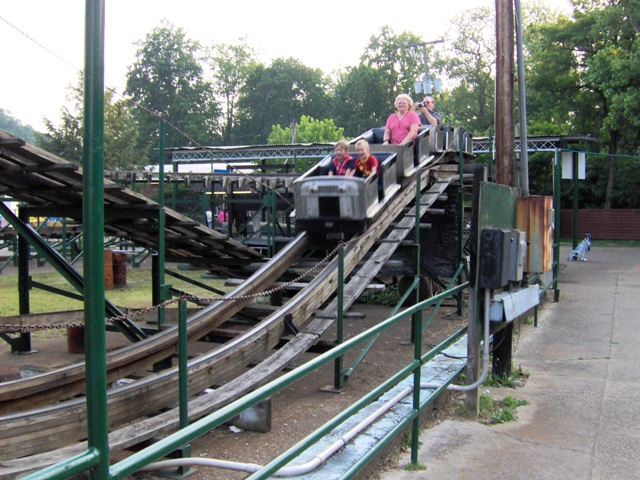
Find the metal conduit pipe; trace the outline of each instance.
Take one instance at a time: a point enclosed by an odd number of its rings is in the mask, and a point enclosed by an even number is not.
[[[413,392],[413,386],[405,388],[359,423],[319,454],[304,464],[282,468],[273,474],[277,477],[297,476],[311,472],[323,463],[371,424]],[[138,471],[151,471],[190,466],[205,466],[252,473],[259,471],[263,466],[257,464],[198,457],[189,457],[185,458],[159,461],[146,466]],[[482,358],[483,362],[483,369],[480,378],[472,384],[464,386],[448,385],[446,389],[454,391],[467,391],[477,388],[482,385],[488,374],[489,356],[490,322],[489,318],[490,290],[485,288],[484,325],[483,352]],[[423,382],[419,385],[421,389],[439,389],[444,384]]]
[[[463,392],[473,390],[481,386],[488,376],[490,355],[489,356],[490,346],[490,312],[490,289],[484,289],[484,295],[485,299],[484,304],[484,328],[483,345],[482,362],[483,366],[481,375],[473,384],[467,385],[448,385],[446,390],[455,391],[461,391]],[[435,383],[421,382],[420,387],[424,389],[436,389],[442,386],[442,384]]]
[[[385,413],[404,399],[413,391],[413,387],[406,387],[387,402],[356,425],[313,459],[303,464],[280,469],[274,475],[278,477],[296,476],[308,473],[322,464],[351,440]],[[246,463],[204,458],[183,458],[156,462],[148,465],[139,471],[148,471],[187,466],[209,466],[253,473],[264,467],[259,465]]]

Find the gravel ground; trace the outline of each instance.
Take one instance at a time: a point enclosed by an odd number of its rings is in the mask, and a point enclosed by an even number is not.
[[[408,342],[410,335],[410,322],[406,321],[383,333],[369,353],[358,366],[351,376],[345,389],[340,393],[326,392],[323,387],[333,386],[333,363],[324,367],[272,397],[272,428],[267,434],[233,429],[228,426],[220,427],[194,441],[191,446],[192,456],[230,460],[247,463],[265,464],[304,438],[379,384],[411,360],[413,348]],[[9,346],[0,341],[0,378],[4,381],[17,377],[21,368],[53,368],[73,362],[82,361],[83,355],[67,353],[67,342],[64,329],[32,333],[32,347],[38,352],[31,355],[12,355]],[[362,314],[363,318],[348,318],[345,322],[345,339],[355,335],[385,319],[389,313],[390,308],[367,304],[356,304],[350,311]],[[434,345],[465,324],[466,320],[455,315],[454,309],[444,307],[443,314],[435,317],[425,332],[424,343]],[[246,478],[247,473],[199,467],[189,478],[196,480],[214,479],[227,480]],[[119,334],[107,334],[108,348],[113,349],[127,343]],[[345,357],[344,366],[352,364],[359,352]],[[315,354],[305,354],[297,364],[313,359]],[[134,475],[141,479],[152,477],[147,472]],[[335,330],[326,334],[326,340],[335,339]],[[120,453],[114,455],[115,459],[123,457]]]

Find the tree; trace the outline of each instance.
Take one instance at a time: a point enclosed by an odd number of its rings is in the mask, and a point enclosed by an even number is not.
[[[128,101],[123,99],[115,100],[116,94],[114,89],[106,89],[105,94],[104,119],[104,168],[111,170],[127,170],[146,163],[145,157],[137,154],[135,148],[138,133],[137,126],[131,114]],[[51,120],[45,119],[46,132],[37,143],[43,148],[67,160],[82,165],[84,120],[83,116],[83,84],[81,79],[76,86],[70,87],[68,97],[71,102],[71,109],[62,106],[60,123],[57,127]]]
[[[292,125],[283,127],[279,124],[272,126],[272,131],[268,138],[268,144],[307,143],[325,143],[339,141],[344,135],[344,128],[337,128],[332,119],[324,120],[317,120],[306,115],[302,115],[300,122],[295,124],[295,133]]]
[[[402,93],[412,94],[414,88],[414,81],[423,78],[424,66],[414,58],[413,51],[410,45],[422,42],[421,38],[412,33],[406,32],[396,35],[389,26],[385,26],[380,29],[380,34],[372,36],[361,58],[361,63],[365,65],[387,73],[392,87],[385,96],[380,98],[381,105],[386,106],[386,110],[391,113],[396,95]]]
[[[30,143],[36,143],[39,134],[34,129],[31,125],[23,125],[21,121],[13,117],[10,111],[0,108],[0,130],[4,130]]]
[[[238,124],[234,133],[234,138],[243,143],[265,143],[273,125],[291,125],[305,115],[317,118],[326,118],[328,99],[327,87],[328,83],[321,69],[313,69],[292,58],[284,59],[274,59],[270,66],[258,65],[249,75],[245,84],[241,89],[241,95],[238,104],[240,112]]]
[[[163,119],[167,124],[165,145],[169,147],[173,146],[217,144],[220,138],[215,132],[218,115],[218,107],[214,99],[211,85],[204,80],[202,67],[199,61],[200,45],[196,42],[188,39],[182,29],[176,28],[165,20],[148,35],[144,41],[138,42],[139,48],[136,54],[136,60],[127,73],[126,92],[137,105],[134,114],[140,129],[140,148],[148,150],[158,145],[159,120]]]
[[[324,120],[317,120],[306,115],[302,115],[300,122],[292,125],[283,127],[279,124],[272,126],[272,130],[268,138],[268,144],[309,143],[326,143],[335,142],[344,137],[344,129],[336,127],[332,119]],[[312,167],[316,162],[312,159],[296,159],[296,171],[305,171]],[[283,163],[287,163],[290,160],[284,160]]]
[[[463,126],[476,134],[489,134],[494,123],[495,77],[495,15],[491,9],[484,7],[463,12],[452,20],[446,37],[444,54],[440,61],[452,88],[438,97],[438,107],[445,112],[446,122]]]
[[[387,103],[389,92],[393,90],[393,77],[385,70],[361,64],[356,67],[349,67],[346,71],[339,74],[338,80],[334,88],[334,101],[333,116],[336,123],[344,127],[345,132],[349,137],[353,137],[371,128],[383,126],[387,117],[394,109]]]
[[[540,42],[531,49],[534,60],[534,76],[537,92],[549,107],[566,111],[565,122],[571,129],[599,137],[609,156],[607,174],[601,171],[600,166],[590,169],[589,177],[598,170],[601,178],[592,181],[588,178],[584,185],[594,193],[599,190],[596,185],[607,179],[604,200],[604,208],[611,208],[615,201],[614,188],[617,182],[617,153],[635,153],[637,149],[637,130],[640,125],[640,92],[638,43],[636,26],[640,20],[640,14],[637,0],[622,0],[618,2],[598,0],[581,0],[575,2],[574,20],[562,19],[555,23],[538,28],[538,36],[533,39]],[[542,106],[538,106],[538,116],[541,117]],[[554,103],[555,97],[562,101]]]
[[[249,75],[256,67],[258,63],[255,59],[255,53],[253,49],[246,45],[244,38],[239,44],[217,44],[213,46],[209,61],[214,72],[214,82],[213,87],[222,107],[222,116],[219,127],[222,143],[226,145],[233,144],[232,134],[236,119],[236,110],[241,90],[245,84]]]

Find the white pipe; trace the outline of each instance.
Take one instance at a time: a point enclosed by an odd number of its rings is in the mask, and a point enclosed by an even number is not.
[[[490,349],[490,295],[491,289],[485,289],[484,314],[484,328],[483,347],[482,362],[483,364],[481,376],[472,384],[468,385],[448,385],[446,390],[455,391],[459,391],[463,392],[473,390],[481,386],[487,378],[489,369]],[[441,387],[442,383],[434,383],[422,382],[419,387],[423,388],[436,389]]]
[[[296,476],[308,473],[322,464],[357,435],[385,413],[405,398],[414,390],[410,385],[401,391],[342,436],[322,452],[306,463],[299,465],[281,468],[274,475],[279,477]],[[166,460],[153,463],[144,467],[139,471],[150,471],[191,465],[208,466],[253,473],[261,469],[261,465],[205,458],[198,458],[190,457],[188,458]]]
[[[300,465],[284,467],[273,474],[277,477],[299,476],[310,472],[317,468],[352,439],[385,413],[396,405],[413,392],[413,387],[409,385],[359,423],[310,461]],[[252,473],[259,471],[264,467],[256,464],[197,457],[189,457],[179,459],[165,460],[149,464],[138,471],[150,471],[189,466],[205,466]],[[479,379],[471,385],[462,386],[454,385],[448,385],[446,390],[467,391],[480,387],[488,375],[489,355],[490,324],[489,316],[490,290],[485,288],[484,324],[483,359],[483,370]],[[430,383],[424,382],[420,384],[420,388],[436,389],[442,387],[443,383]]]

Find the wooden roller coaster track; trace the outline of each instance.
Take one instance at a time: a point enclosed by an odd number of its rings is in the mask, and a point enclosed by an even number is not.
[[[274,378],[291,362],[317,342],[337,316],[337,301],[329,302],[338,284],[337,259],[332,259],[310,283],[283,306],[242,335],[188,362],[191,423]],[[0,418],[0,478],[12,478],[19,473],[38,469],[84,450],[87,444],[82,441],[86,434],[86,406],[83,398],[59,400],[83,391],[83,365],[75,365],[46,375],[0,385],[0,407],[5,413]],[[109,391],[108,404],[111,451],[118,451],[150,439],[168,434],[179,428],[177,410],[178,394],[177,367]],[[348,309],[415,225],[415,207],[403,216],[403,211],[415,198],[415,176],[413,181],[397,195],[377,221],[355,242],[349,243],[345,252],[344,268],[345,276],[355,271],[344,292],[344,307]],[[252,300],[252,295],[269,289],[314,241],[308,234],[301,234],[283,251],[222,300],[213,303],[188,319],[188,337],[195,341],[230,319]],[[177,352],[177,333],[175,327],[108,355],[109,381],[125,377]],[[457,175],[445,175],[428,185],[433,169],[420,171],[421,183],[425,188],[421,197],[421,217]],[[282,348],[273,351],[285,333],[285,317],[291,318],[299,333]],[[375,245],[379,245],[365,263],[363,258]],[[202,395],[203,390],[216,386],[212,394]]]

